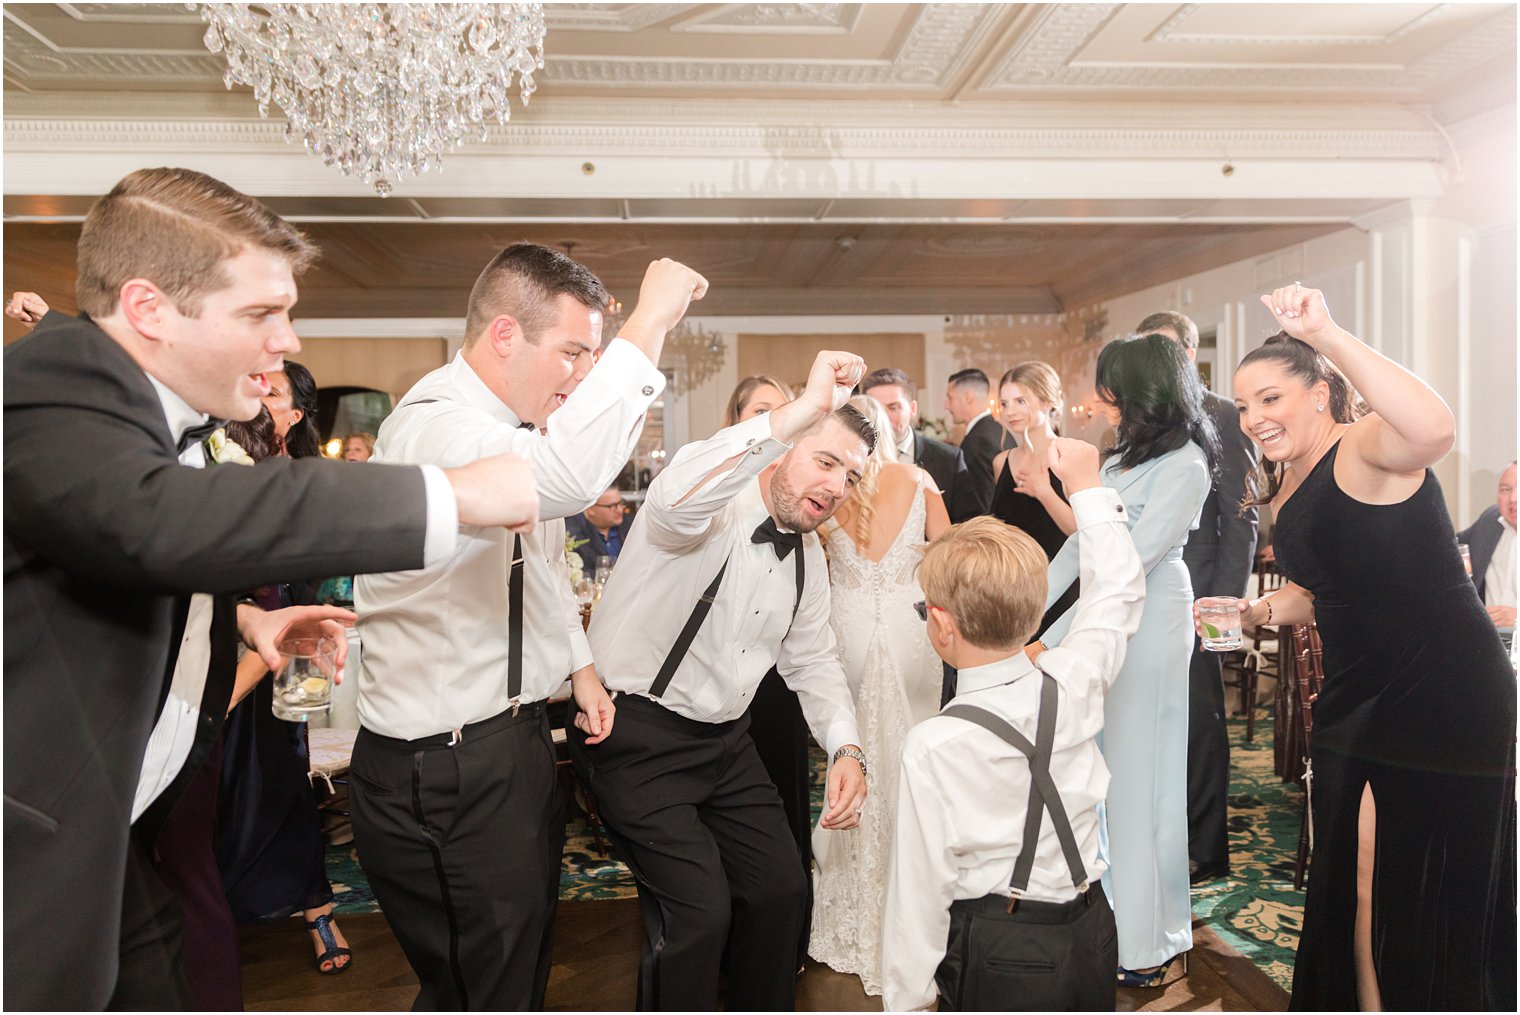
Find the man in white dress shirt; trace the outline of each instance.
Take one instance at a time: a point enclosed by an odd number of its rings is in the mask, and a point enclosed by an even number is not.
[[[544,700],[570,676],[582,728],[597,742],[612,730],[613,708],[597,677],[566,575],[562,517],[580,512],[606,489],[634,449],[647,409],[665,385],[657,364],[665,334],[707,288],[701,275],[669,259],[650,264],[635,310],[593,370],[608,293],[589,270],[557,251],[528,243],[505,248],[483,271],[470,295],[464,347],[452,362],[421,379],[380,428],[373,461],[459,465],[509,450],[535,465],[543,526],[525,535],[467,527],[450,559],[416,571],[361,578],[354,585],[362,646],[358,706],[361,728],[352,759],[353,829],[359,860],[420,982],[418,1009],[526,1009],[543,1007],[565,822]]]
[[[959,669],[959,693],[941,713],[910,730],[904,743],[883,935],[884,1003],[887,1010],[925,1009],[939,996],[941,1010],[1114,1010],[1117,958],[1115,921],[1099,882],[1107,864],[1098,856],[1099,812],[1110,778],[1095,738],[1102,732],[1105,698],[1141,618],[1145,579],[1117,492],[1099,486],[1098,451],[1080,440],[1056,439],[1050,465],[1065,485],[1078,523],[1082,593],[1071,630],[1061,644],[1030,661],[1023,649],[1040,622],[1046,596],[1047,562],[1039,546],[1023,532],[988,517],[957,525],[929,547],[919,571],[930,638],[940,656]]]
[[[571,757],[599,799],[602,817],[638,881],[647,939],[639,977],[639,1010],[712,1010],[717,1006],[719,963],[729,941],[728,1010],[790,1010],[794,1005],[797,943],[802,933],[808,887],[782,805],[750,738],[746,710],[772,665],[798,697],[813,735],[831,754],[824,828],[857,828],[866,788],[853,704],[831,630],[826,563],[814,531],[852,492],[877,437],[868,422],[844,401],[865,368],[851,353],[820,353],[800,399],[681,448],[651,486],[590,627],[591,644],[607,686],[620,693],[617,735],[601,744],[572,729]]]

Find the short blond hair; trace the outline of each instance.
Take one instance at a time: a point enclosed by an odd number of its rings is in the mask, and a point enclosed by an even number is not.
[[[1042,548],[1029,534],[989,516],[981,516],[954,526],[928,546],[917,571],[927,604],[948,611],[965,640],[978,648],[1015,650],[1028,643],[1042,619],[1048,587],[1048,561]]]
[[[263,248],[284,256],[297,276],[318,257],[318,249],[302,233],[258,201],[205,174],[184,168],[141,169],[128,175],[90,209],[82,228],[77,251],[76,299],[80,310],[98,319],[115,312],[121,287],[133,278],[144,278],[158,286],[182,315],[198,317],[204,298],[233,284],[225,265],[246,246]]]

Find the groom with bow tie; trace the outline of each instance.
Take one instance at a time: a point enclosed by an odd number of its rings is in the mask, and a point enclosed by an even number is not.
[[[617,733],[594,746],[578,728],[570,731],[572,758],[600,801],[602,817],[638,882],[647,938],[639,976],[639,1010],[715,1010],[724,942],[730,940],[728,1010],[790,1010],[795,1004],[796,947],[803,929],[808,885],[780,800],[750,739],[746,711],[763,677],[773,665],[797,695],[814,737],[830,754],[824,828],[856,828],[867,790],[852,699],[830,629],[828,579],[822,547],[811,533],[851,495],[878,437],[868,421],[843,401],[864,373],[864,362],[849,353],[820,352],[800,399],[682,448],[651,486],[589,629],[591,647],[606,686],[619,693]]]

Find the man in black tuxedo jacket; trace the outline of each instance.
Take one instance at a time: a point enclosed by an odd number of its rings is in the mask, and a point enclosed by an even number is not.
[[[617,486],[606,489],[595,503],[580,513],[566,518],[566,533],[570,539],[587,541],[575,551],[581,557],[585,577],[594,578],[597,557],[608,556],[615,562],[627,538],[633,517],[625,513],[622,492]]]
[[[993,462],[999,452],[1005,449],[1001,424],[991,416],[989,407],[990,385],[987,375],[979,369],[972,368],[956,372],[949,378],[945,407],[957,424],[965,425],[965,433],[960,445],[967,467],[967,491],[959,506],[962,519],[989,513],[995,485]],[[1016,442],[1009,442],[1007,446],[1016,446]]]
[[[1232,401],[1205,389],[1203,403],[1221,437],[1222,454],[1214,484],[1202,509],[1199,523],[1184,546],[1184,560],[1189,572],[1195,596],[1244,596],[1252,567],[1257,533],[1257,508],[1240,511],[1246,478],[1257,462],[1257,451],[1239,426],[1239,413]],[[1218,653],[1204,652],[1196,639],[1190,666],[1188,777],[1189,851],[1194,882],[1224,876],[1229,870],[1227,820],[1230,765],[1221,658]],[[1199,337],[1195,323],[1183,314],[1164,310],[1143,319],[1136,334],[1160,334],[1181,345],[1190,359],[1196,360]]]
[[[1480,599],[1497,626],[1502,629],[1515,627],[1516,611],[1515,552],[1517,503],[1516,492],[1517,465],[1512,461],[1500,476],[1497,502],[1486,509],[1472,525],[1458,534],[1458,541],[1468,545],[1472,564],[1472,577]]]
[[[894,441],[900,461],[910,461],[927,471],[940,490],[951,521],[957,523],[976,514],[963,502],[972,497],[965,458],[959,448],[927,436],[912,429],[917,416],[916,386],[907,373],[897,368],[883,368],[873,371],[862,382],[860,391],[882,403],[892,427]]]
[[[315,258],[315,247],[263,205],[198,172],[161,168],[132,173],[94,206],[84,224],[78,249],[78,319],[54,313],[4,353],[5,604],[4,719],[5,1006],[26,1009],[176,1008],[189,1003],[178,953],[178,910],[149,863],[147,835],[128,831],[168,809],[222,721],[231,685],[232,631],[278,665],[273,646],[286,622],[233,603],[229,594],[282,579],[416,568],[450,554],[460,524],[531,526],[537,515],[537,490],[526,464],[508,455],[449,472],[408,467],[349,468],[319,460],[271,460],[255,468],[201,468],[199,431],[209,418],[252,418],[285,354],[300,349],[289,320],[295,273]]]

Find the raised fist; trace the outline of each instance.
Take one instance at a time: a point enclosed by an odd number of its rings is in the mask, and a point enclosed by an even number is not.
[[[1049,450],[1049,467],[1061,481],[1068,496],[1073,493],[1100,485],[1100,461],[1098,449],[1094,445],[1077,439],[1058,437],[1053,441]]]
[[[650,263],[640,288],[639,301],[634,313],[646,318],[651,325],[668,332],[683,318],[691,302],[702,299],[708,288],[708,282],[703,276],[679,262],[665,258]]]
[[[833,351],[823,351],[818,354],[810,371],[803,397],[822,413],[831,413],[846,403],[853,388],[863,377],[866,371],[864,359],[852,353]]]

